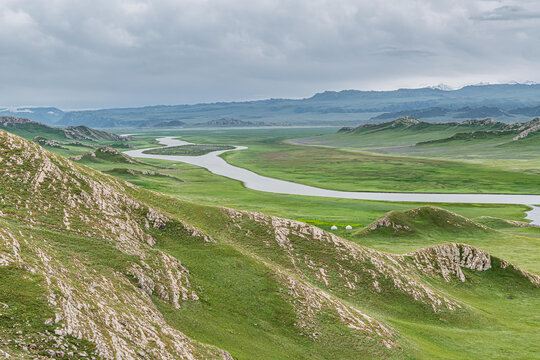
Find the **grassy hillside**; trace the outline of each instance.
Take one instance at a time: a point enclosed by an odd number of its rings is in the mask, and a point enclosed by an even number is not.
[[[438,207],[424,206],[403,211],[391,211],[365,227],[351,231],[339,230],[335,233],[357,243],[380,250],[395,253],[405,253],[413,250],[446,242],[463,242],[484,249],[494,255],[504,258],[532,271],[540,272],[540,243],[537,238],[540,234],[540,228],[530,227],[527,223],[498,219],[491,217],[479,217],[474,221],[450,211]]]
[[[360,246],[307,224],[257,213],[198,205],[150,192],[68,161],[18,137],[0,131],[0,159],[6,166],[0,167],[0,212],[0,273],[3,290],[0,294],[1,311],[27,318],[31,324],[6,334],[11,341],[0,343],[0,350],[13,356],[61,356],[55,351],[73,351],[75,357],[93,356],[107,358],[213,358],[261,359],[292,358],[467,358],[485,356],[536,357],[540,340],[530,308],[538,307],[539,278],[469,245],[453,244],[424,249],[405,255],[392,255]],[[42,348],[31,348],[26,340],[36,337],[44,340]],[[36,301],[24,303],[24,292],[35,295]],[[46,339],[60,342],[65,347],[45,343]],[[45,321],[51,335],[43,334]]]
[[[82,126],[69,126],[65,128],[52,127],[47,125],[24,118],[18,118],[6,116],[0,116],[0,128],[11,132],[28,139],[32,139],[36,137],[44,138],[50,140],[80,140],[93,142],[102,141],[124,141],[128,139],[115,134]]]
[[[352,147],[365,150],[390,146],[410,146],[420,142],[435,140],[452,137],[458,133],[481,131],[509,130],[514,126],[501,122],[494,121],[490,119],[458,122],[434,123],[429,123],[420,121],[413,118],[406,117],[386,122],[362,125],[357,127],[343,128],[335,134],[293,140],[296,143],[310,145],[325,145],[339,147]]]

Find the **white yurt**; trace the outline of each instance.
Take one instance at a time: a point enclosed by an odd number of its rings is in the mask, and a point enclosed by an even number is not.
[[[331,225],[331,230],[336,230],[339,228],[337,226],[333,225],[332,227]]]
[[[347,225],[346,228],[347,230],[351,230],[352,228],[352,226],[351,225]]]

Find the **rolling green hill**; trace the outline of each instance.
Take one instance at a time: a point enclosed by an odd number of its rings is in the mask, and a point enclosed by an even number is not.
[[[0,314],[1,354],[16,357],[54,357],[122,359],[233,358],[239,359],[414,358],[538,357],[537,315],[530,310],[538,308],[540,277],[465,243],[447,243],[413,251],[403,255],[381,252],[349,241],[305,223],[259,213],[199,205],[147,191],[54,154],[15,135],[0,130]],[[457,215],[444,215],[430,208],[407,214],[408,219],[424,219],[417,232],[441,229],[441,234],[465,226],[487,233],[492,231]]]
[[[80,140],[92,142],[103,141],[124,141],[128,138],[111,133],[82,126],[69,126],[65,128],[61,128],[53,127],[24,118],[20,118],[5,116],[0,116],[0,129],[6,130],[28,139],[36,137],[44,138],[48,140]]]

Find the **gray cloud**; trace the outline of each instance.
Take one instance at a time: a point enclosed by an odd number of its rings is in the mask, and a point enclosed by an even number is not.
[[[483,81],[493,82],[539,80],[540,24],[536,21],[526,21],[540,14],[540,3],[533,1],[499,1],[459,0],[453,1],[391,0],[378,2],[363,0],[229,0],[77,0],[1,0],[0,8],[0,105],[55,105],[67,108],[130,106],[165,103],[170,104],[277,97],[304,97],[318,91],[352,88],[365,89],[385,89],[443,83],[458,85]]]
[[[475,20],[490,21],[499,21],[503,20],[508,21],[521,20],[540,19],[540,11],[531,11],[527,9],[520,6],[512,5],[506,5],[497,8],[493,10],[487,11],[478,15],[471,17]]]

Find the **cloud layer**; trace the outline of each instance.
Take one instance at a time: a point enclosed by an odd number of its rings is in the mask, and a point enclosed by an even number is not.
[[[361,0],[229,0],[77,0],[1,0],[0,5],[0,103],[4,105],[54,105],[69,108],[152,105],[279,97],[304,97],[321,90],[358,89],[388,89],[400,87],[413,87],[444,82],[456,86],[468,83],[540,80],[540,20],[540,1],[456,0],[452,1],[406,0],[365,1]]]

